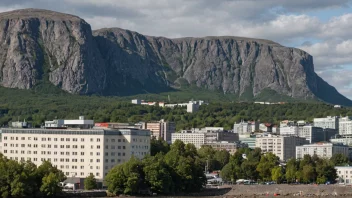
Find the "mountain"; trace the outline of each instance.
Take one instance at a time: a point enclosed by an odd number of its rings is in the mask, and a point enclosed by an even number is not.
[[[252,99],[267,91],[281,95],[303,100],[318,99],[332,104],[352,105],[352,101],[343,96],[317,75],[314,71],[313,59],[311,55],[299,49],[285,47],[277,43],[267,40],[236,37],[215,37],[170,39],[162,37],[147,36],[131,31],[118,28],[111,28],[92,31],[90,25],[78,17],[46,10],[32,9],[23,9],[0,14],[0,85],[11,88],[30,89],[45,84],[53,85],[74,94],[127,95],[145,93],[158,93],[188,87],[196,87],[208,90],[219,91],[225,94],[233,94],[240,99]]]

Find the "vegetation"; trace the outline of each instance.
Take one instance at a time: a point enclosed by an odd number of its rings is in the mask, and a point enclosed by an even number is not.
[[[7,159],[1,155],[0,158],[0,193],[1,197],[5,198],[10,197],[53,197],[61,193],[61,188],[58,183],[64,181],[66,178],[62,172],[55,167],[54,168],[50,162],[45,161],[38,167],[31,162],[23,162],[19,163],[16,161]]]
[[[33,122],[34,126],[39,126],[43,124],[45,120],[51,120],[57,118],[67,118],[72,119],[76,118],[80,115],[84,115],[89,119],[93,119],[97,122],[128,122],[132,123],[142,121],[153,121],[163,119],[176,122],[177,130],[196,127],[213,126],[222,126],[228,129],[233,129],[233,123],[243,120],[259,120],[262,122],[270,122],[277,123],[282,120],[303,120],[312,121],[313,117],[318,117],[346,115],[352,116],[352,108],[334,108],[330,105],[321,103],[290,103],[282,105],[265,105],[249,103],[239,103],[231,102],[213,103],[201,106],[200,111],[192,114],[186,112],[184,108],[164,108],[152,106],[134,105],[124,99],[117,97],[84,96],[72,95],[65,93],[45,94],[31,90],[21,90],[0,88],[0,126],[6,125],[10,122],[24,119],[29,122]]]
[[[97,188],[97,182],[93,174],[91,174],[85,178],[84,183],[84,188],[87,190],[92,190]]]
[[[189,144],[185,145],[182,141],[177,141],[171,145],[170,150],[166,153],[160,152],[153,156],[146,157],[141,161],[133,157],[127,162],[116,166],[110,170],[106,177],[106,181],[109,192],[110,192],[116,195],[121,194],[128,194],[132,195],[137,194],[143,194],[150,190],[153,192],[160,194],[172,194],[181,192],[183,193],[196,192],[201,190],[206,181],[203,169],[200,163],[200,158],[193,144]]]
[[[229,163],[224,166],[221,172],[221,177],[226,181],[230,181],[234,182],[238,179],[250,179],[256,181],[274,181],[281,184],[284,180],[288,183],[292,183],[296,182],[307,183],[315,182],[321,184],[334,181],[337,177],[336,169],[334,168],[336,161],[333,160],[339,159],[338,162],[345,162],[345,158],[339,154],[334,156],[330,159],[325,159],[314,156],[305,155],[302,160],[290,159],[285,166],[279,165],[279,158],[271,153],[261,154],[259,147],[253,150],[247,148],[243,149],[239,149],[230,159]],[[247,155],[244,159],[243,154]]]

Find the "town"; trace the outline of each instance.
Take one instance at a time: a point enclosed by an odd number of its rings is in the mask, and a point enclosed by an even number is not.
[[[212,127],[185,129],[177,132],[175,122],[163,120],[151,122],[125,123],[96,123],[92,120],[86,120],[82,115],[76,120],[66,120],[60,119],[48,121],[40,128],[32,128],[30,123],[18,121],[10,123],[9,127],[0,129],[1,139],[0,149],[2,154],[10,160],[21,161],[30,161],[39,166],[45,161],[50,162],[64,173],[67,179],[64,183],[68,188],[77,189],[84,188],[84,181],[87,176],[93,175],[102,188],[105,178],[109,171],[118,164],[122,164],[130,160],[132,156],[140,160],[151,154],[151,139],[158,139],[170,144],[180,141],[186,144],[192,144],[198,149],[205,147],[210,147],[218,151],[224,150],[233,156],[239,149],[247,148],[252,149],[260,148],[262,153],[271,153],[278,157],[281,166],[285,166],[290,159],[303,159],[306,155],[329,159],[338,154],[352,159],[352,148],[348,146],[352,144],[352,117],[329,116],[324,118],[314,118],[313,124],[302,121],[296,121],[284,120],[280,122],[279,126],[268,123],[261,123],[257,121],[243,121],[234,124],[232,130],[226,130],[222,127]],[[346,166],[335,166],[337,173],[336,181],[345,184],[352,184],[350,172],[352,173],[352,167]],[[207,176],[209,184],[225,182],[218,173],[210,173],[209,166],[205,166],[204,172]],[[237,182],[250,181],[250,178],[237,178]]]

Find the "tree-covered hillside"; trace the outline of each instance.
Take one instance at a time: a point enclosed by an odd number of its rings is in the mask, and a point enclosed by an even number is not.
[[[347,108],[337,109],[330,105],[322,103],[302,103],[294,102],[281,105],[265,105],[241,102],[212,102],[208,105],[201,106],[200,111],[193,114],[187,113],[185,109],[179,108],[174,109],[151,106],[134,105],[130,103],[130,98],[87,96],[72,95],[64,93],[47,94],[26,90],[20,90],[0,88],[0,126],[6,125],[11,121],[24,120],[31,122],[36,126],[40,126],[45,120],[51,120],[57,118],[63,118],[74,119],[83,114],[87,119],[93,119],[97,122],[128,122],[132,123],[142,121],[148,121],[164,119],[176,122],[178,130],[186,128],[210,126],[222,126],[228,129],[232,128],[233,123],[243,120],[259,120],[262,122],[272,122],[277,123],[281,120],[289,119],[292,120],[305,120],[310,121],[315,117],[324,117],[330,115],[348,115],[352,116],[352,108]]]

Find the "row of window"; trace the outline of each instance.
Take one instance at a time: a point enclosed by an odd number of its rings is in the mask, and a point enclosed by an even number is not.
[[[69,156],[71,154],[75,156],[79,154],[78,152],[61,152],[53,151],[55,152],[47,151],[41,151],[40,154],[45,155],[52,155],[50,154],[57,155],[64,155]],[[122,152],[111,152],[110,155],[113,156],[117,155],[118,156],[125,156],[125,152],[121,153]],[[17,154],[20,152],[17,150],[10,150],[9,153],[13,154]],[[27,151],[27,154],[38,154],[38,151]],[[80,152],[81,157],[85,155],[85,152]],[[25,151],[23,150],[21,150],[20,154],[25,154]],[[94,152],[90,152],[90,156],[94,156]],[[100,156],[100,152],[96,152],[96,156]],[[109,153],[107,152],[106,151],[105,156],[109,156]],[[5,155],[7,152],[8,154],[8,150],[4,150]]]
[[[71,145],[62,145],[40,144],[41,148],[52,148],[53,145],[53,148],[67,148],[67,149],[71,148]],[[111,146],[111,149],[116,149],[114,148],[121,149],[126,149],[126,146]],[[11,148],[12,147],[19,147],[19,145],[20,144],[9,144]],[[78,145],[72,145],[72,148],[77,149],[78,149]],[[38,148],[38,144],[33,144],[33,148]],[[23,148],[27,147],[26,146],[25,144],[21,144],[20,146]],[[32,144],[27,144],[28,149],[32,147]],[[98,145],[97,144],[96,149],[100,149],[101,147],[102,146]],[[8,143],[4,143],[4,147],[8,147]],[[86,147],[83,145],[81,145],[80,148],[83,149]],[[91,149],[94,149],[94,147],[95,146],[91,145]],[[110,148],[108,147],[110,146],[105,146],[106,149]],[[148,146],[144,146],[147,147],[148,149]],[[134,146],[131,147],[134,148]],[[140,148],[142,147],[140,146],[139,146]]]
[[[66,172],[65,175],[69,177],[70,176],[78,176],[76,172],[71,172],[71,175],[70,172]],[[85,176],[84,172],[80,172],[80,176]],[[96,176],[100,176],[100,173],[97,172],[95,175]],[[92,174],[94,173],[90,173],[88,175]]]
[[[52,160],[51,158],[40,158],[41,163],[42,162],[44,161],[55,162],[59,162],[57,161],[64,162],[78,162],[78,160],[79,159],[71,159],[71,160],[68,158],[63,158],[57,159],[59,158],[53,158],[53,161]],[[17,160],[23,161],[27,160],[29,161],[38,162],[39,159],[38,158],[34,158],[26,157],[28,158],[22,157],[10,157],[11,160]],[[126,160],[118,159],[105,159],[105,162],[108,163],[109,163],[109,160],[112,163],[118,162],[119,163]],[[94,159],[90,159],[89,162],[91,163],[95,162],[94,161]],[[100,159],[96,159],[95,161],[98,163],[100,163]],[[72,169],[77,169],[77,166],[72,166]],[[61,164],[60,168],[64,168],[66,166],[62,165]],[[82,162],[84,162],[84,159],[80,159],[79,161]],[[66,165],[67,170],[69,167],[69,165]],[[84,166],[81,166],[81,169],[84,169]],[[92,170],[93,169],[92,166],[90,166]],[[97,165],[97,169],[99,169],[98,167]]]
[[[68,142],[72,140],[74,142],[78,142],[78,140],[79,138],[44,138],[39,138],[39,140],[44,141],[59,141],[59,140],[63,142],[64,141]],[[125,139],[110,139],[110,142],[127,142],[127,140]],[[26,138],[24,137],[10,137],[10,140],[26,140]],[[139,140],[136,138],[132,138],[133,142],[137,142]],[[85,138],[80,138],[81,143],[82,142],[85,142]],[[96,142],[101,142],[101,140],[100,138],[96,138]],[[37,137],[33,137],[34,142],[35,141],[38,141],[38,139]],[[90,138],[90,142],[94,142],[94,138]],[[6,136],[4,136],[4,140],[8,140],[8,137]],[[27,140],[32,140],[32,137],[27,137]],[[109,142],[109,139],[106,139],[106,142]],[[140,139],[140,142],[142,142],[142,139]],[[145,142],[147,141],[146,139]]]

